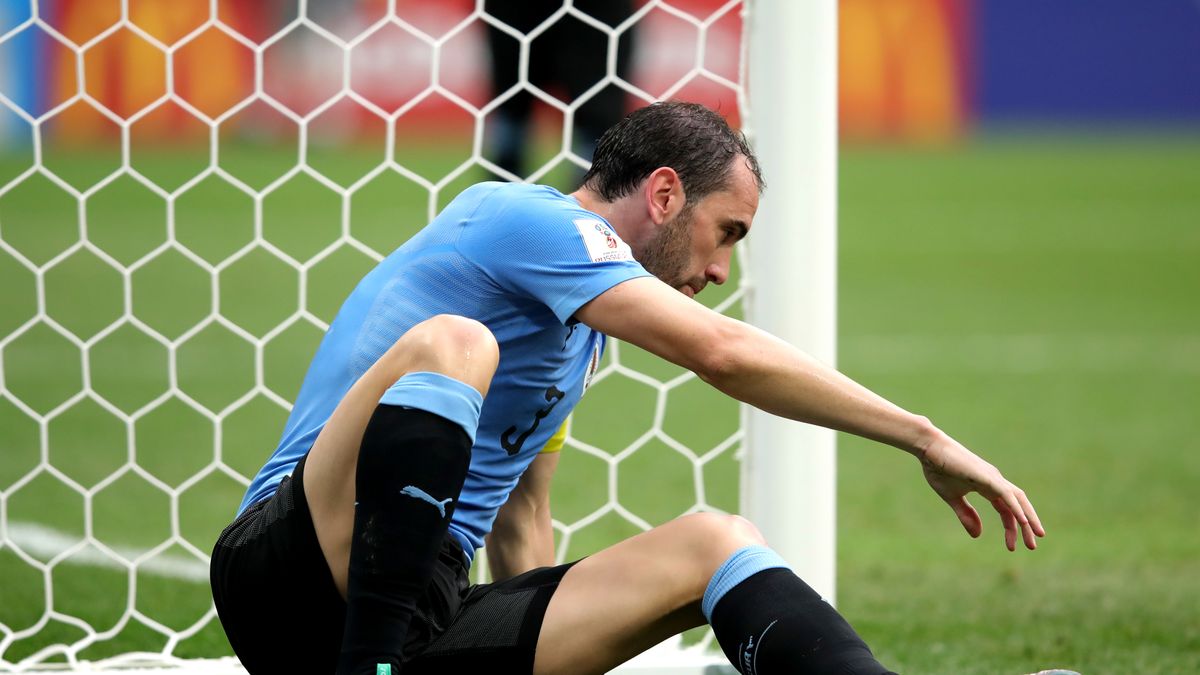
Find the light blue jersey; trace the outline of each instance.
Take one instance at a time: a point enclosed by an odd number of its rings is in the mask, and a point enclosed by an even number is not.
[[[281,481],[307,453],[337,405],[356,380],[412,326],[437,314],[456,314],[480,321],[493,332],[500,346],[500,361],[482,410],[466,481],[449,527],[469,556],[482,544],[500,508],[526,468],[578,402],[602,355],[606,337],[571,319],[580,307],[616,284],[649,274],[633,259],[631,251],[602,218],[582,208],[575,199],[543,186],[485,182],[464,191],[431,223],[367,274],[346,300],[318,348],[275,452],[251,483],[238,513],[273,494]]]

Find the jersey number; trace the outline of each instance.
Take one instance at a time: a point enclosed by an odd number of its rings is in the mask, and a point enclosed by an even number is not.
[[[538,429],[541,420],[548,416],[560,400],[565,397],[565,393],[553,385],[545,391],[545,399],[550,403],[546,407],[536,411],[532,424],[529,429],[523,432],[513,442],[512,437],[517,431],[517,426],[511,426],[502,434],[501,441],[502,446],[510,456],[517,455],[530,435]]]

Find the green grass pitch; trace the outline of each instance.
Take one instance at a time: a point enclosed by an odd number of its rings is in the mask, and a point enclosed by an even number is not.
[[[897,451],[845,436],[839,441],[839,605],[888,666],[905,673],[1024,673],[1055,665],[1090,673],[1190,673],[1200,671],[1200,549],[1194,496],[1200,469],[1200,137],[1183,135],[1052,136],[1016,135],[938,149],[845,149],[840,172],[840,365],[848,374],[911,410],[926,415],[995,463],[1030,494],[1050,533],[1037,552],[1008,554],[986,503],[984,538],[972,541],[926,486],[915,463]],[[167,540],[176,510],[181,536],[206,552],[239,501],[243,486],[219,471],[193,480],[211,462],[218,440],[228,467],[250,476],[273,446],[286,413],[270,396],[257,395],[216,423],[175,398],[127,425],[95,402],[82,401],[53,419],[47,431],[49,466],[86,489],[108,480],[89,503],[50,471],[30,477],[42,454],[39,427],[6,397],[0,397],[0,489],[7,520],[80,537],[89,508],[96,538],[119,552],[143,550]],[[128,296],[139,321],[176,340],[220,304],[221,314],[256,338],[266,335],[302,307],[326,322],[371,258],[350,246],[338,249],[302,275],[259,248],[228,264],[252,238],[255,205],[219,180],[206,180],[178,200],[174,234],[195,256],[172,250],[132,273]],[[162,648],[167,639],[139,619],[119,624],[130,598],[139,615],[177,631],[191,626],[209,607],[208,585],[146,570],[131,589],[126,572],[90,564],[86,551],[52,570],[54,610],[87,622],[104,636],[83,658]],[[250,392],[261,366],[264,384],[285,399],[293,397],[321,331],[303,319],[271,337],[261,353],[220,323],[196,333],[177,351],[178,386],[201,406],[219,412]],[[35,264],[43,264],[79,240],[79,205],[49,181],[35,176],[0,198],[0,237]],[[88,350],[90,385],[118,409],[132,414],[169,389],[168,350],[127,325]],[[126,290],[120,275],[90,252],[67,257],[44,276],[46,312],[86,341],[122,315]],[[3,390],[44,414],[82,388],[78,347],[42,324],[3,349]],[[165,203],[128,178],[88,199],[88,239],[121,264],[132,264],[166,240]],[[263,236],[298,262],[317,256],[340,233],[341,198],[309,178],[297,178],[263,201]],[[652,524],[676,516],[697,502],[690,466],[667,445],[654,441],[619,465],[620,503]],[[616,375],[597,384],[578,410],[573,435],[615,453],[653,425],[654,389]],[[423,224],[429,205],[425,190],[392,175],[369,183],[348,204],[352,235],[384,254]],[[663,431],[703,453],[737,429],[737,407],[694,381],[669,394]],[[48,593],[43,573],[0,547],[0,640],[42,619]],[[568,448],[552,500],[557,518],[573,523],[607,501],[604,462]],[[35,276],[0,249],[0,340],[38,311]],[[135,151],[134,165],[167,189],[181,184],[206,164],[205,150]],[[270,148],[233,147],[224,156],[237,176],[260,188],[294,162],[294,154]],[[99,150],[47,154],[46,164],[74,185],[86,187],[111,171],[116,154]],[[309,163],[342,185],[350,185],[380,160],[369,151],[318,150]],[[705,467],[702,481],[709,504],[737,509],[736,461],[731,448]],[[573,534],[567,555],[575,558],[636,529],[612,513]],[[85,633],[68,620],[53,619],[33,637],[15,641],[0,658],[14,662],[51,643],[79,640]],[[223,655],[229,649],[215,623],[180,641],[176,655]],[[431,148],[412,152],[411,166],[435,180],[461,161]],[[624,346],[621,360],[665,381],[680,371]],[[0,186],[31,163],[27,153],[0,154]],[[133,433],[139,469],[111,478],[127,461]],[[447,188],[439,203],[481,175],[470,172]],[[202,263],[221,267],[219,297]],[[176,560],[189,554],[176,544],[161,559]],[[769,198],[786,198],[786,186],[772,185]]]

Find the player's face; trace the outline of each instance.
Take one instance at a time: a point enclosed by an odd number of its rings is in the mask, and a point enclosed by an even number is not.
[[[698,204],[685,207],[675,218],[663,224],[644,248],[641,262],[646,269],[664,282],[690,297],[695,297],[709,282],[723,284],[729,276],[734,245],[748,233],[758,204],[758,186],[743,157],[737,158],[727,189],[706,195]]]
[[[637,258],[646,270],[672,287],[679,288],[687,285],[689,276],[690,250],[692,246],[692,217],[694,209],[687,207],[673,218],[663,223],[645,245]]]

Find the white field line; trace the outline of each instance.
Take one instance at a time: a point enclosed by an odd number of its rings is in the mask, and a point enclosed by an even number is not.
[[[7,539],[0,539],[0,549],[14,544],[29,555],[44,559],[53,557],[79,543],[79,537],[40,524],[23,522],[9,522],[7,526]],[[209,575],[207,565],[194,557],[168,553],[162,553],[140,563],[137,570],[154,575],[193,582],[207,582]],[[94,547],[88,546],[67,557],[62,564],[85,565],[125,571],[129,569],[127,565],[103,553]],[[134,560],[145,553],[147,549],[137,549],[125,547],[111,547],[116,553],[129,560]]]
[[[76,675],[97,673],[135,675],[246,675],[246,671],[235,658],[205,659],[184,660],[173,658],[166,658],[156,654],[136,654],[124,655],[96,662],[79,662],[69,670],[52,666],[36,668],[28,672],[38,673],[53,672],[68,675]]]
[[[841,340],[839,361],[857,372],[890,373],[965,371],[969,372],[1031,374],[1051,372],[1124,373],[1142,372],[1159,374],[1200,375],[1200,334],[1163,335],[1069,334],[968,335],[957,337],[942,335],[872,335],[846,336]]]

